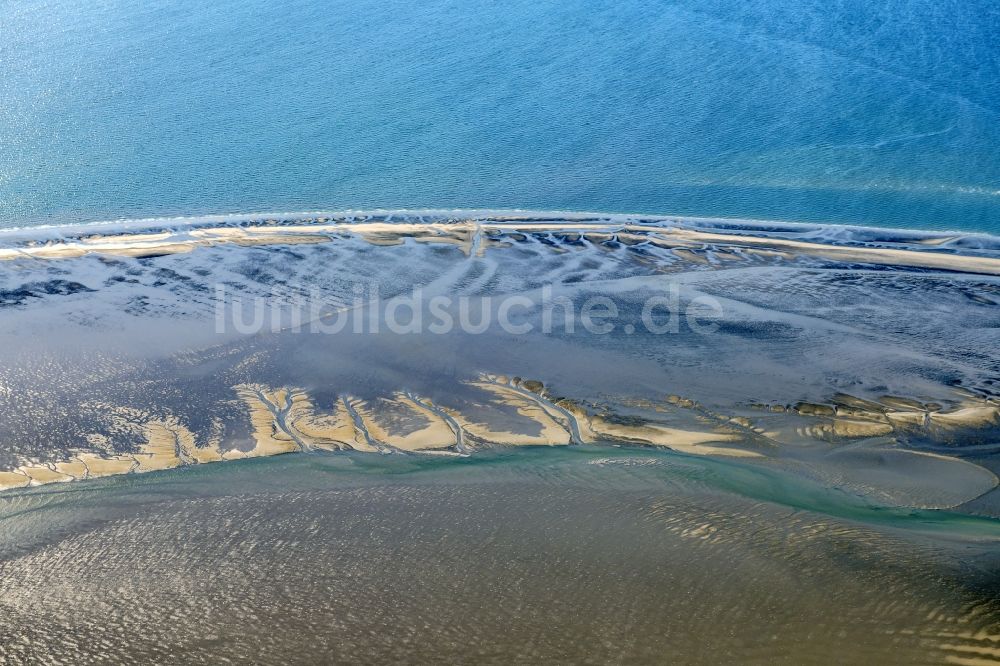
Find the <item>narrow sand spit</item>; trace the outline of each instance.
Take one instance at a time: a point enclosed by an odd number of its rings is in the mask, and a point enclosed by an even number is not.
[[[0,249],[0,261],[22,258],[63,259],[98,254],[138,258],[190,252],[198,248],[227,244],[258,246],[329,242],[336,236],[355,236],[377,246],[398,246],[408,241],[459,246],[467,255],[485,252],[486,246],[503,247],[503,243],[489,237],[485,245],[477,237],[484,232],[526,233],[531,232],[573,233],[599,243],[606,237],[617,237],[621,242],[648,243],[673,250],[680,259],[694,263],[709,263],[709,257],[691,250],[710,244],[726,246],[736,251],[712,253],[715,260],[734,259],[743,253],[770,253],[777,257],[812,256],[838,261],[962,272],[986,275],[1000,275],[1000,258],[956,254],[944,251],[844,246],[759,235],[741,235],[658,225],[567,222],[534,222],[500,221],[487,219],[445,223],[325,222],[273,225],[259,224],[241,227],[208,227],[103,236],[94,235]],[[917,243],[924,248],[937,248],[936,244]]]

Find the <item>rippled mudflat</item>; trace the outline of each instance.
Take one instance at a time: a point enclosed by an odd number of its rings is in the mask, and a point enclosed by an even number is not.
[[[41,489],[0,499],[5,529],[0,550],[0,656],[9,661],[206,663],[423,662],[623,662],[938,663],[984,663],[998,654],[997,523],[948,514],[933,516],[877,510],[813,485],[779,482],[732,465],[667,452],[585,448],[491,452],[457,461],[411,456],[299,455]],[[798,496],[811,505],[810,511],[788,507]],[[847,507],[863,520],[830,516]]]
[[[0,238],[0,545],[0,655],[12,660],[140,657],[169,660],[384,660],[742,661],[828,662],[837,659],[972,663],[1000,657],[997,599],[1000,330],[1000,240],[986,236],[614,216],[446,214],[232,218],[11,232]]]
[[[946,514],[935,518],[892,511],[872,524],[823,514],[843,504],[862,514],[878,513],[836,493],[809,486],[768,487],[769,498],[742,496],[763,479],[740,479],[740,469],[678,454],[586,448],[484,454],[457,462],[423,458],[312,455],[254,461],[40,489],[0,500],[4,529],[0,570],[0,655],[13,662],[35,660],[183,663],[325,661],[376,663],[403,661],[532,662],[543,659],[564,662],[782,662],[978,663],[997,656],[997,523]],[[814,510],[789,508],[800,493]]]

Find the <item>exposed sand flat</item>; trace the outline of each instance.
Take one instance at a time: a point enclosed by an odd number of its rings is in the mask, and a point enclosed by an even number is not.
[[[230,461],[239,460],[256,457],[252,451],[247,451],[237,448],[232,448],[222,452],[221,455],[223,461]]]
[[[262,237],[258,237],[248,236],[244,238],[237,238],[230,241],[234,244],[249,247],[256,246],[298,244],[311,244],[328,242],[332,239],[326,236],[311,234],[296,235],[292,234],[285,234]]]
[[[290,423],[300,437],[308,441],[313,448],[328,450],[352,449],[366,451],[373,450],[357,430],[347,407],[341,400],[334,404],[332,412],[322,413],[317,411],[311,400],[305,392],[298,391],[294,393],[289,415]]]
[[[82,237],[79,242],[86,244],[105,245],[112,241],[119,244],[125,244],[136,243],[143,244],[164,242],[174,238],[175,234],[169,231],[161,232],[139,233],[124,233],[111,236],[96,234],[90,236]]]
[[[138,466],[137,460],[131,456],[118,455],[105,457],[95,453],[81,452],[78,456],[79,460],[86,466],[88,478],[94,478],[124,474],[135,470]]]
[[[941,405],[902,397],[884,396],[876,402],[837,393],[828,404],[798,402],[792,408],[798,415],[814,419],[795,430],[801,437],[819,439],[846,439],[890,436],[894,433],[920,433],[931,438],[934,432],[964,430],[982,430],[1000,426],[1000,407],[992,402],[977,399],[973,396],[966,396],[961,406],[944,411]],[[785,441],[781,431],[768,431],[765,435]]]
[[[583,406],[576,401],[568,398],[562,398],[555,403],[573,417],[577,425],[578,435],[582,443],[594,443],[600,440],[602,436],[594,430],[590,412]]]
[[[614,440],[667,447],[685,453],[701,455],[715,455],[737,457],[763,457],[758,452],[714,445],[717,443],[733,442],[741,439],[736,435],[727,433],[703,432],[677,429],[653,423],[634,425],[613,422],[599,416],[590,416],[589,426],[599,439]]]
[[[884,405],[893,409],[906,411],[907,410],[925,410],[924,403],[916,400],[895,396],[883,396],[879,398],[879,402]]]
[[[75,479],[83,479],[87,477],[88,473],[86,465],[78,459],[74,458],[66,461],[59,461],[54,464],[56,470],[62,474],[69,476]]]
[[[139,452],[133,455],[138,464],[135,471],[140,472],[156,471],[180,466],[183,462],[180,453],[180,444],[174,431],[161,423],[154,422],[146,425],[146,432],[147,442],[141,448]]]
[[[880,444],[995,456],[998,426],[995,354],[990,355],[1000,283],[995,277],[913,270],[932,260],[939,264],[1000,255],[1000,240],[963,237],[942,247],[919,242],[919,236],[775,225],[757,231],[736,221],[699,226],[679,220],[594,216],[590,219],[452,217],[424,223],[419,217],[302,218],[167,222],[147,232],[106,233],[107,229],[0,232],[0,256],[52,258],[92,255],[55,266],[39,260],[4,264],[4,331],[12,344],[0,388],[8,412],[28,415],[5,423],[5,482],[17,486],[87,478],[89,461],[96,476],[311,450],[457,454],[485,445],[558,445],[584,443],[665,447],[708,456],[743,456],[748,466],[791,469],[791,460],[831,466],[851,491],[898,504],[944,504],[983,484],[980,470],[896,454],[825,460],[829,453]],[[401,293],[431,284],[435,294],[488,296],[535,295],[548,283],[577,306],[590,294],[611,296],[622,312],[612,336],[590,338],[578,326],[573,335],[427,335],[395,340],[385,329],[363,339],[294,335],[282,309],[279,332],[218,331],[218,304],[262,302],[273,313],[307,294],[321,293],[339,308],[362,280]],[[684,328],[666,337],[647,337],[637,318],[645,298],[670,282],[680,283],[681,308],[700,294],[718,299],[725,309],[718,334],[696,335]],[[851,475],[866,464],[905,467],[914,485],[889,476]],[[900,270],[856,266],[872,258],[899,263]],[[924,306],[945,316],[913,318]],[[617,333],[627,319],[639,335]],[[920,498],[920,483],[939,494]],[[536,313],[518,310],[537,328]],[[982,500],[995,512],[995,495]],[[145,262],[112,257],[156,257]]]
[[[330,242],[334,235],[355,235],[374,245],[401,245],[408,237],[420,242],[453,244],[462,247],[466,254],[471,253],[473,242],[473,225],[436,224],[332,223],[267,226],[201,228],[171,232],[132,233],[104,236],[94,235],[79,239],[72,239],[0,249],[0,260],[24,258],[49,259],[65,259],[97,254],[137,258],[190,252],[200,247],[208,247],[226,243],[243,246],[259,246],[289,244],[310,244]]]
[[[5,490],[13,488],[18,488],[28,486],[31,482],[31,477],[20,472],[10,471],[0,472],[0,490]]]
[[[364,403],[358,405],[357,411],[371,437],[394,448],[406,451],[418,451],[449,448],[456,445],[456,437],[451,427],[437,414],[419,404],[403,394],[397,394],[391,398],[383,398],[372,404]]]
[[[31,485],[42,485],[50,483],[65,482],[75,480],[74,476],[69,475],[45,465],[36,465],[32,466],[21,466],[20,471],[31,478]]]
[[[466,256],[471,256],[473,249],[474,237],[474,233],[472,229],[463,229],[457,232],[441,233],[429,233],[417,234],[412,237],[415,242],[437,244],[443,244],[456,246],[460,248]],[[492,242],[488,238],[486,242]]]
[[[544,398],[545,386],[540,381],[486,374],[469,384],[492,394],[499,404],[514,407],[518,415],[534,423],[538,434],[502,430],[461,415],[460,411],[431,407],[404,392],[370,403],[349,397],[337,402],[331,412],[319,413],[304,390],[283,388],[273,389],[252,383],[233,388],[248,406],[256,445],[250,452],[233,449],[221,454],[214,446],[197,447],[193,434],[175,418],[145,423],[146,443],[139,452],[130,456],[101,456],[87,451],[73,459],[48,465],[26,465],[14,471],[0,473],[2,489],[118,474],[162,470],[184,465],[280,454],[310,449],[378,451],[377,442],[402,451],[430,451],[457,447],[464,431],[478,441],[507,445],[569,444],[573,437],[586,442],[613,441],[666,447],[690,454],[741,457],[762,457],[755,451],[717,445],[742,439],[737,433],[677,428],[653,422],[618,421],[592,414],[568,397],[552,403]],[[836,408],[814,403],[799,403],[797,412],[814,423],[797,431],[799,436],[811,439],[858,439],[886,436],[896,428],[922,428],[927,412],[896,411],[866,400],[840,395],[833,399]],[[978,466],[953,458],[934,456],[935,460],[962,467],[957,473],[949,467],[949,478],[959,478],[972,497],[995,485],[995,476]],[[995,423],[995,406],[988,403],[940,413],[942,423],[956,427],[987,427]],[[716,417],[777,440],[787,439],[781,433],[756,427],[751,419]],[[883,471],[878,491],[863,485],[861,491],[898,499],[900,494],[891,494]],[[666,404],[676,408],[695,408],[695,402],[669,395]],[[847,409],[864,417],[866,408],[879,409],[864,418],[831,417],[832,412]],[[663,412],[667,405],[624,399],[624,403]],[[110,410],[138,417],[139,412]],[[921,404],[901,398],[898,404]],[[939,497],[957,497],[954,490]],[[936,505],[950,500],[940,499],[930,503]],[[866,478],[862,470],[856,480]],[[907,452],[892,452],[897,457]]]
[[[196,249],[196,245],[192,243],[168,243],[159,245],[143,247],[139,246],[135,247],[127,247],[104,249],[97,253],[115,256],[137,258],[153,257],[171,254],[182,254],[191,252]]]
[[[531,400],[553,420],[570,434],[570,443],[575,444],[583,443],[584,439],[580,432],[580,426],[575,412],[560,405],[558,401],[553,402],[544,383],[538,380],[526,379],[518,377],[508,378],[502,375],[483,374],[480,379],[485,381],[500,385],[505,385]]]
[[[147,241],[125,242],[110,242],[102,243],[95,240],[85,243],[61,243],[42,246],[12,249],[8,248],[0,248],[0,260],[6,260],[22,258],[49,259],[65,259],[81,257],[90,254],[103,254],[134,258],[191,252],[198,246],[194,242],[165,242]]]
[[[228,226],[195,228],[188,232],[191,237],[198,239],[225,240],[245,238],[251,235],[262,235],[290,233],[315,233],[316,229],[305,225],[283,226],[273,226],[262,224],[249,228]]]
[[[953,428],[982,428],[1000,424],[1000,406],[989,404],[982,404],[978,405],[972,405],[949,412],[933,412],[929,414],[930,423],[938,427]]]
[[[201,446],[197,444],[194,433],[173,416],[162,421],[151,421],[146,426],[148,444],[143,449],[143,453],[148,454],[157,452],[162,456],[164,461],[176,459],[178,464],[203,463],[217,462],[222,460],[221,454],[217,447],[216,442],[211,441]],[[169,445],[173,445],[174,451],[172,456],[167,449]]]
[[[357,235],[361,235],[369,244],[381,247],[399,246],[404,244],[405,240],[403,235],[399,234],[377,233],[362,233]]]
[[[368,434],[363,425],[361,432],[351,410],[356,413],[364,409],[363,402],[346,398],[336,404],[330,413],[318,412],[308,394],[299,389],[285,388],[272,389],[258,384],[245,384],[233,388],[248,407],[256,444],[253,450],[245,452],[233,448],[222,455],[224,459],[279,455],[296,451],[307,451],[313,448],[328,450],[351,449],[372,452],[379,450],[368,441]]]
[[[886,414],[887,418],[894,427],[903,429],[922,428],[926,426],[928,421],[928,413],[921,411],[891,411]]]
[[[838,407],[838,414],[844,408],[857,411],[860,413],[880,413],[886,411],[886,407],[879,403],[854,396],[844,393],[836,393],[830,401]]]
[[[894,432],[894,424],[887,419],[883,421],[863,419],[839,418],[822,419],[805,427],[796,428],[796,432],[801,438],[835,442],[839,440],[888,436]],[[776,439],[781,439],[781,434],[770,431],[767,435]]]
[[[1000,259],[988,257],[948,254],[930,251],[926,252],[891,248],[847,247],[762,236],[744,236],[674,228],[654,230],[666,239],[703,242],[720,243],[737,246],[763,247],[771,249],[782,249],[796,254],[811,255],[838,261],[924,268],[992,275],[1000,275]],[[630,230],[651,232],[650,228],[628,225]]]
[[[401,245],[408,240],[419,243],[449,245],[457,247],[467,256],[482,256],[486,246],[501,247],[503,244],[488,238],[484,239],[478,238],[479,227],[473,223],[436,224],[432,223],[419,225],[411,224],[373,224],[369,223],[344,227],[337,226],[337,231],[351,233],[374,245],[383,246]]]
[[[436,409],[429,400],[424,400],[412,395],[401,393],[396,396],[400,402],[407,405],[413,410],[427,419],[429,423],[427,430],[433,428],[433,439],[439,441],[448,441],[450,446],[461,448],[462,433],[460,428],[455,424],[446,421],[443,413]],[[442,451],[438,452],[447,453]]]
[[[369,433],[362,417],[359,412],[359,409],[363,409],[365,404],[363,400],[347,395],[341,397],[341,404],[344,408],[344,412],[353,425],[354,433],[354,439],[351,448],[359,451],[368,452],[380,452],[385,449],[379,446],[377,440]]]
[[[476,222],[468,221],[464,222],[374,222],[346,223],[330,223],[323,227],[342,232],[356,233],[360,235],[368,234],[407,235],[417,235],[429,233],[444,235],[450,235],[462,231],[469,231],[479,226]]]
[[[582,238],[595,245],[610,241],[614,239],[614,234],[605,232],[592,232],[583,234]]]
[[[687,262],[697,264],[709,264],[708,256],[691,250],[679,248],[675,248],[671,250],[675,256]]]
[[[765,424],[753,418],[710,411],[693,400],[670,394],[662,401],[622,396],[615,402],[622,408],[660,414],[652,419],[631,415],[612,417],[592,411],[572,398],[551,398],[543,381],[497,374],[484,374],[464,384],[484,392],[487,401],[468,403],[460,409],[435,404],[403,391],[368,401],[341,395],[329,411],[319,410],[305,390],[254,383],[234,385],[233,390],[245,405],[255,444],[252,450],[230,449],[221,454],[215,441],[199,448],[194,434],[176,417],[152,419],[140,409],[97,404],[123,436],[139,427],[147,440],[133,455],[106,455],[92,451],[77,451],[73,459],[52,463],[30,463],[0,474],[0,489],[112,475],[163,470],[186,465],[322,449],[376,452],[392,449],[408,452],[456,453],[464,450],[462,442],[515,446],[610,442],[665,447],[688,454],[762,459],[765,453],[726,444],[758,442],[758,437],[791,444],[826,441],[835,446],[852,439],[884,440],[896,430],[927,432],[924,422],[938,416],[934,428],[992,428],[997,423],[997,405],[964,398],[963,406],[942,412],[904,410],[843,394],[833,395],[830,404],[798,402],[794,411],[775,412],[763,404]],[[997,478],[986,469],[961,459],[881,446],[874,448],[832,448],[829,457],[806,465],[831,483],[899,506],[950,507],[972,499],[997,486]],[[107,436],[94,434],[94,446],[110,446]],[[898,398],[892,405],[925,404],[908,398]],[[676,427],[676,420],[705,427]],[[767,426],[777,418],[779,429]]]
[[[233,229],[225,227],[205,228],[190,232],[198,237],[207,239],[250,238],[255,236],[270,237],[312,235],[330,240],[331,236],[354,235],[368,240],[374,244],[400,244],[407,238],[422,239],[426,241],[438,240],[443,243],[470,242],[469,236],[476,226],[472,223],[431,223],[337,222],[309,224],[255,225]]]
[[[740,254],[753,253],[785,258],[797,254],[855,263],[867,263],[995,275],[1000,275],[1000,259],[940,252],[878,247],[851,247],[751,234],[731,234],[651,224],[584,222],[571,220],[547,222],[524,222],[483,219],[460,222],[315,222],[295,224],[258,224],[242,227],[203,227],[185,230],[119,234],[103,237],[98,235],[34,245],[0,248],[0,260],[28,257],[47,259],[73,258],[92,253],[137,257],[190,252],[196,248],[220,244],[257,245],[330,242],[334,236],[347,234],[359,237],[374,245],[400,245],[408,238],[424,243],[445,243],[461,247],[466,254],[481,254],[488,246],[496,246],[496,238],[477,243],[476,238],[481,231],[502,232],[558,232],[615,236],[622,243],[649,243],[672,250],[678,258],[693,263],[709,263],[709,257],[690,248],[710,244],[729,246],[729,250],[714,250],[714,258],[738,258]],[[563,251],[562,247],[553,247],[551,251]],[[935,245],[922,242],[927,248]]]
[[[871,420],[867,420],[843,418],[834,418],[830,423],[828,432],[832,433],[834,437],[843,438],[858,438],[877,437],[889,435],[893,432],[893,427],[890,423]]]
[[[474,437],[488,442],[518,446],[523,445],[566,445],[571,442],[570,433],[559,423],[536,401],[508,386],[486,380],[478,380],[469,384],[493,394],[500,403],[515,408],[518,415],[534,423],[540,431],[536,434],[494,430],[489,424],[477,423],[467,419],[457,412],[451,415]]]
[[[221,461],[222,457],[221,453],[216,446],[211,444],[203,446],[197,446],[192,443],[190,446],[184,445],[184,452],[188,458],[200,464],[204,464]]]
[[[368,441],[364,433],[360,432],[355,424],[349,409],[342,401],[334,405],[334,414],[330,416],[316,416],[295,420],[295,427],[308,437],[317,448],[332,449],[336,448],[372,452],[376,450]]]
[[[291,397],[288,389],[269,390],[261,385],[246,384],[233,387],[237,394],[249,408],[255,446],[249,455],[254,456],[269,456],[303,450],[302,442],[297,440],[296,435],[289,429],[285,418],[291,406]]]

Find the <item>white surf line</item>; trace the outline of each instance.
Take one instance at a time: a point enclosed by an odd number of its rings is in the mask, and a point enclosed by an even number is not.
[[[661,213],[485,208],[464,208],[390,209],[377,208],[364,210],[354,209],[302,211],[259,211],[96,220],[58,224],[45,224],[0,228],[0,238],[23,236],[37,238],[43,234],[49,238],[65,238],[65,233],[121,231],[136,232],[165,228],[176,231],[185,231],[215,224],[228,227],[257,223],[280,224],[311,221],[338,222],[352,224],[383,220],[389,223],[428,219],[443,223],[481,222],[488,226],[503,224],[560,222],[590,225],[600,224],[617,225],[641,223],[645,225],[672,226],[687,224],[700,226],[737,225],[750,232],[780,224],[791,233],[809,231],[903,233],[931,238],[946,235],[955,235],[966,238],[977,237],[996,239],[996,235],[973,230],[880,227],[876,225],[785,219],[758,219],[742,217],[700,216]],[[1000,190],[986,189],[986,193],[1000,195]],[[980,190],[974,187],[957,189]]]
[[[475,255],[483,251],[482,229],[517,230],[522,232],[591,231],[647,233],[663,242],[689,244],[699,241],[703,244],[719,241],[732,248],[744,245],[789,249],[799,255],[813,256],[837,262],[871,263],[898,266],[916,266],[924,269],[987,275],[1000,275],[1000,258],[963,253],[958,254],[935,252],[914,247],[920,238],[905,238],[900,246],[864,242],[860,245],[846,245],[829,235],[830,230],[849,234],[853,231],[875,229],[870,227],[819,224],[803,225],[803,229],[811,231],[829,229],[825,239],[788,238],[784,234],[754,227],[754,221],[732,220],[727,222],[744,225],[741,229],[722,229],[710,226],[713,218],[605,215],[594,219],[582,219],[579,213],[558,219],[551,216],[539,220],[476,216],[463,220],[439,218],[435,224],[474,227],[471,245],[475,246]],[[276,220],[263,220],[258,217],[252,220],[273,231],[287,226],[292,234],[314,234],[330,241],[337,230],[352,231],[352,227],[391,224],[370,218],[360,222],[334,217],[287,218]],[[133,239],[123,245],[115,244],[113,236],[108,236],[106,247],[90,244],[78,234],[86,225],[76,226],[76,237],[63,236],[55,240],[67,250],[75,249],[87,254],[100,254],[102,250],[128,248],[153,249],[161,245],[171,245],[170,238],[152,244]],[[187,250],[227,243],[226,239],[192,239],[190,234],[200,227],[183,227],[162,233],[174,236],[172,244],[187,246]],[[47,243],[41,246],[0,248],[0,258],[26,257],[56,259],[61,257],[51,255],[54,248]],[[924,238],[941,237],[941,232],[905,230]],[[984,234],[953,232],[965,237],[981,235],[985,238],[996,238]],[[239,227],[242,232],[254,229]],[[0,229],[0,238],[7,234]],[[27,229],[21,228],[22,238]],[[796,223],[781,222],[790,226]]]
[[[428,401],[424,401],[420,399],[414,394],[408,391],[403,391],[404,395],[410,400],[431,412],[437,415],[445,421],[454,432],[456,440],[454,445],[457,451],[464,454],[467,453],[464,443],[464,431],[454,418],[441,409],[435,406]]]
[[[558,406],[539,395],[527,390],[514,385],[512,380],[505,385],[518,393],[532,400],[551,418],[565,428],[570,435],[572,444],[583,444],[576,418],[568,411]]]

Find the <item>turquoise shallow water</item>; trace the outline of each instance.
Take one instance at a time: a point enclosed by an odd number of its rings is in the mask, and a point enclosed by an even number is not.
[[[299,454],[136,475],[125,475],[67,485],[59,484],[6,493],[0,505],[0,521],[10,521],[26,514],[69,508],[86,515],[95,510],[99,513],[192,496],[209,497],[250,492],[266,494],[405,483],[419,485],[530,483],[607,490],[624,489],[666,492],[689,492],[738,498],[790,510],[927,537],[952,538],[991,549],[1000,537],[1000,520],[950,511],[890,507],[837,488],[829,488],[811,480],[757,465],[684,454],[666,450],[579,446],[570,448],[534,447],[479,452],[467,458],[424,456],[376,456],[364,454]],[[13,527],[8,540],[18,542],[23,536]],[[0,551],[9,544],[0,539]]]
[[[740,217],[1000,232],[1000,45],[1000,9],[990,0],[863,2],[687,2],[415,3],[229,0],[136,3],[33,0],[0,4],[0,226],[261,210],[454,207],[595,210]]]

